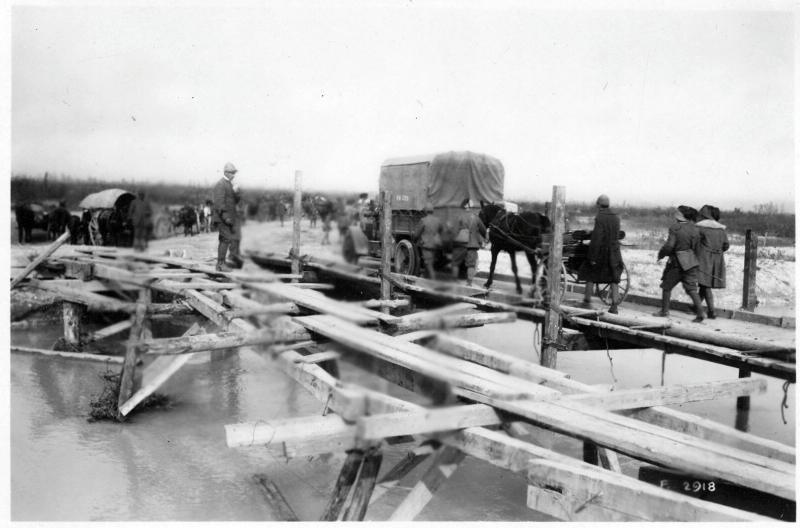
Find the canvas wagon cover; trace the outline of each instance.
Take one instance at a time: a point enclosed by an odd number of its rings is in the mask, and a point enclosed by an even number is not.
[[[106,190],[90,194],[83,199],[79,205],[81,209],[114,208],[120,197],[125,196],[131,200],[136,197],[131,193],[121,189],[108,189]]]
[[[482,200],[492,202],[499,202],[503,200],[504,181],[504,169],[502,163],[491,156],[467,151],[463,152],[451,152],[434,155],[389,159],[382,165],[380,179],[380,190],[388,190],[391,194],[392,209],[423,210],[428,203],[436,208],[459,207],[467,197],[476,205]]]

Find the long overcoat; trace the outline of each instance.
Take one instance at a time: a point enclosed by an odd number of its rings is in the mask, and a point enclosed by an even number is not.
[[[230,227],[231,231],[236,232],[239,221],[239,215],[237,210],[236,195],[231,181],[223,176],[215,185],[212,195],[213,201],[212,219],[215,224],[224,224]]]
[[[725,266],[723,253],[729,249],[729,244],[726,232],[725,226],[711,219],[704,219],[696,224],[700,238],[695,251],[699,264],[699,271],[698,282],[700,286],[715,288],[725,288]]]
[[[619,242],[620,221],[618,215],[608,208],[600,208],[596,217],[588,248],[587,259],[579,270],[579,280],[597,283],[619,283],[623,268],[623,262]]]

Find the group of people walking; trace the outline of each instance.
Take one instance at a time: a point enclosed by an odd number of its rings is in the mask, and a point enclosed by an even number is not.
[[[725,267],[723,254],[729,247],[725,226],[719,222],[721,210],[711,205],[705,205],[698,211],[692,207],[680,205],[673,214],[675,222],[669,227],[667,239],[657,254],[657,262],[667,258],[660,285],[662,291],[661,308],[654,315],[662,317],[669,316],[671,292],[680,282],[692,301],[695,313],[694,322],[702,322],[706,317],[702,304],[704,299],[708,309],[707,316],[712,319],[716,317],[713,290],[725,287]],[[583,303],[590,306],[594,283],[609,283],[611,296],[610,314],[618,314],[619,296],[619,284],[623,268],[619,241],[620,225],[619,216],[611,210],[609,196],[601,195],[596,202],[598,210],[589,244],[587,260],[579,272],[578,279],[586,282]]]

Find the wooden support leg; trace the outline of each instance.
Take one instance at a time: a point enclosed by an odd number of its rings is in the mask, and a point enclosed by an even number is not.
[[[341,470],[334,489],[333,494],[329,502],[320,521],[337,521],[342,507],[356,478],[364,457],[364,452],[361,450],[352,450],[347,452],[347,457]]]
[[[737,398],[737,404],[736,408],[740,411],[745,411],[750,409],[750,396],[741,396]],[[739,378],[747,378],[751,376],[751,371],[747,369],[739,369]]]
[[[460,450],[446,446],[437,454],[428,470],[390,517],[389,521],[412,521],[418,515],[431,499],[442,483],[452,475],[465,456]]]
[[[376,488],[373,493],[369,503],[372,504],[399,483],[398,482],[415,468],[431,454],[436,450],[430,443],[425,443],[412,450],[381,478]]]
[[[360,470],[351,501],[344,514],[343,521],[362,521],[365,515],[376,483],[377,475],[381,465],[383,455],[377,447],[369,450],[364,459]]]
[[[118,398],[118,407],[121,407],[133,394],[136,365],[138,358],[138,342],[142,340],[142,336],[146,314],[147,307],[151,299],[151,293],[149,289],[145,288],[140,290],[136,310],[132,318],[132,324],[124,362],[120,377],[119,393]],[[124,415],[118,411],[117,420],[124,420]]]
[[[65,301],[62,304],[62,310],[64,330],[64,341],[67,346],[76,349],[80,349],[81,345],[81,318],[83,311],[83,307],[81,304]]]
[[[275,515],[274,521],[279,521],[283,522],[290,521],[299,521],[299,519],[293,510],[275,484],[266,474],[258,474],[253,477],[254,482],[259,486],[272,509]]]

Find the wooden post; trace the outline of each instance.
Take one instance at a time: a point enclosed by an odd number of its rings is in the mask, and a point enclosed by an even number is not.
[[[383,228],[381,266],[381,300],[387,300],[391,299],[391,284],[389,280],[389,275],[391,272],[391,265],[393,245],[392,226],[391,195],[389,191],[382,191],[382,224]],[[390,313],[390,308],[384,305],[380,310],[384,313]]]
[[[737,403],[736,408],[740,411],[748,411],[750,408],[750,396],[741,396],[737,398]],[[751,376],[751,371],[747,369],[741,368],[739,370],[739,378],[747,378]]]
[[[139,350],[139,343],[142,339],[145,326],[145,321],[147,306],[151,300],[151,292],[149,288],[141,288],[136,310],[132,317],[132,324],[129,336],[129,342],[126,348],[126,353],[120,377],[118,400],[118,408],[123,406],[133,394],[134,390],[134,379]],[[118,410],[117,419],[121,421],[126,417]]]
[[[351,488],[355,480],[364,457],[364,452],[361,450],[350,450],[348,453],[335,485],[334,491],[320,521],[337,521],[342,507],[349,494]]]
[[[293,211],[293,230],[292,259],[291,270],[292,274],[300,274],[300,236],[302,209],[302,171],[297,170],[295,173],[295,187]],[[292,279],[292,282],[298,282],[297,279]]]
[[[64,339],[66,344],[72,347],[80,349],[81,344],[81,316],[84,308],[81,304],[65,301],[62,304],[62,311],[64,331]]]
[[[345,511],[343,518],[344,521],[361,521],[364,519],[375,485],[377,477],[382,461],[382,454],[378,448],[371,448],[365,457],[353,493],[350,503]]]
[[[561,317],[559,311],[561,300],[560,278],[562,263],[562,249],[564,229],[565,199],[565,186],[553,186],[552,206],[550,219],[551,223],[552,235],[548,259],[548,281],[547,302],[542,342],[542,348],[541,365],[555,370],[557,362],[557,347],[559,331],[561,326]]]
[[[757,251],[758,242],[757,237],[751,230],[747,228],[745,238],[744,268],[743,289],[743,300],[742,309],[749,311],[753,311],[758,303],[756,292]]]

